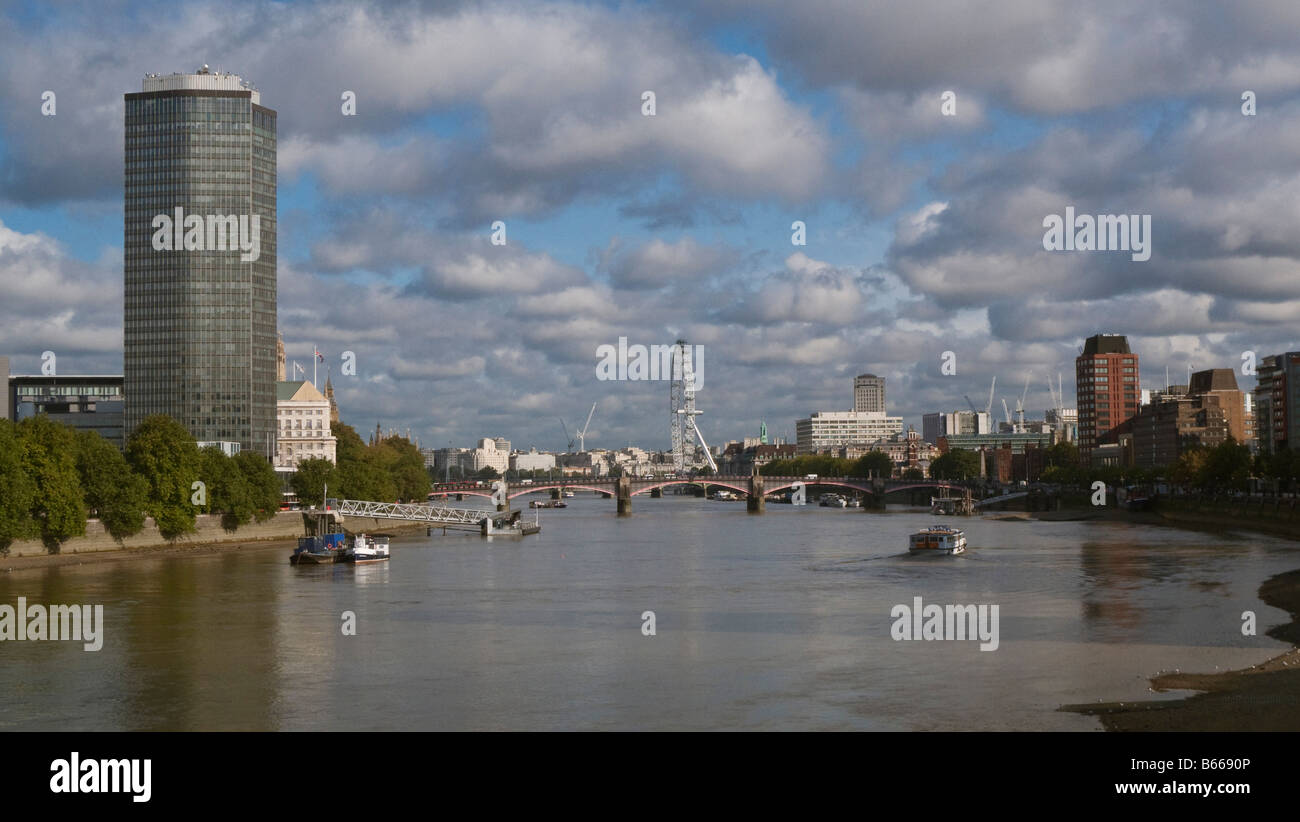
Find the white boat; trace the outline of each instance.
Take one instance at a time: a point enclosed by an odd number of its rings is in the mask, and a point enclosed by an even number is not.
[[[354,564],[363,564],[387,561],[390,557],[389,542],[389,537],[385,535],[369,536],[362,534],[356,534],[349,549],[345,561]]]
[[[909,542],[909,551],[917,553],[957,554],[964,553],[966,546],[966,538],[962,530],[942,525],[935,525],[911,535]]]
[[[576,496],[575,492],[570,490],[563,490],[563,497],[572,498]]]

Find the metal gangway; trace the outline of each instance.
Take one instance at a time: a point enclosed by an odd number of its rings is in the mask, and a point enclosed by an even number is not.
[[[1020,491],[1016,492],[1006,493],[999,496],[976,501],[974,504],[975,508],[1029,496],[1029,491]]]
[[[473,530],[486,534],[511,531],[518,523],[520,512],[500,512],[489,510],[469,509],[423,503],[392,503],[343,499],[345,500],[330,500],[331,507],[344,517],[350,516],[423,522],[446,529]],[[529,529],[525,533],[536,532]]]

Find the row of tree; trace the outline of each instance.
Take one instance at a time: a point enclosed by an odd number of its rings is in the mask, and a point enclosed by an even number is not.
[[[1274,479],[1289,488],[1300,474],[1300,458],[1288,449],[1273,455],[1252,456],[1248,447],[1230,439],[1215,447],[1189,446],[1173,465],[1150,469],[1125,466],[1085,467],[1081,465],[1077,445],[1063,441],[1044,449],[1044,468],[1041,481],[1083,487],[1098,479],[1109,484],[1147,484],[1160,480],[1211,491],[1244,489],[1252,477]],[[811,455],[769,462],[760,470],[764,475],[801,476],[814,473],[823,477],[856,476],[891,476],[894,466],[884,452],[872,452],[856,460]],[[954,448],[931,461],[929,468],[930,478],[937,480],[958,481],[978,479],[980,475],[980,457],[976,451]],[[919,468],[902,471],[902,478],[921,478]]]
[[[424,457],[416,446],[404,437],[389,437],[367,445],[350,425],[333,422],[330,432],[337,437],[336,455],[337,463],[321,458],[308,459],[300,462],[290,483],[299,501],[305,505],[320,505],[327,491],[331,497],[377,501],[413,500],[424,501],[431,489],[431,480],[424,463]]]
[[[850,459],[816,455],[803,455],[788,459],[773,460],[760,467],[760,474],[767,476],[806,476],[813,473],[821,477],[891,477],[894,470],[894,463],[885,452],[873,451],[857,459]]]
[[[95,431],[79,431],[38,414],[16,424],[0,419],[0,553],[6,553],[15,540],[39,538],[52,554],[71,537],[84,535],[88,518],[97,518],[111,536],[120,541],[143,529],[146,516],[153,518],[163,538],[173,539],[196,530],[196,517],[201,514],[220,515],[222,526],[231,532],[253,520],[266,521],[280,511],[283,483],[266,457],[252,451],[229,457],[216,446],[200,449],[187,428],[163,414],[145,419],[127,441],[124,453]],[[407,439],[394,437],[367,446],[349,425],[331,426],[338,439],[338,466],[324,459],[304,460],[291,484],[304,504],[319,504],[327,484],[332,496],[369,500],[425,499],[431,487],[420,452]]]
[[[194,530],[197,514],[220,514],[224,526],[231,530],[255,518],[266,520],[279,511],[279,482],[271,465],[261,456],[250,452],[231,458],[216,448],[200,450],[186,429],[168,416],[152,416],[141,423],[122,452],[95,431],[79,431],[38,414],[17,424],[0,420],[0,552],[6,552],[14,540],[39,538],[52,554],[68,539],[84,534],[88,518],[97,518],[111,536],[119,541],[142,530],[147,515],[153,517],[164,537],[171,539]]]

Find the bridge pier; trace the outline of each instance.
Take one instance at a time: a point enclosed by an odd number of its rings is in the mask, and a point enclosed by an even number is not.
[[[885,480],[882,478],[872,478],[870,483],[871,487],[871,493],[864,493],[862,508],[863,512],[882,511],[886,509],[885,492]]]
[[[550,494],[552,500],[557,500],[562,499],[562,488],[558,487],[551,489]]]
[[[463,501],[464,495],[458,492],[455,496],[457,501]]]
[[[617,503],[617,516],[628,516],[631,512],[631,484],[630,479],[626,476],[619,476],[616,481]]]
[[[765,509],[764,480],[762,474],[761,476],[756,469],[750,476],[749,487],[749,495],[746,501],[747,512],[754,514],[762,514]]]
[[[651,498],[656,498],[654,499],[662,498],[662,488],[653,488],[650,493]]]
[[[510,502],[508,494],[509,487],[504,479],[499,481],[500,483],[499,487],[502,495],[503,502],[497,504],[495,509],[499,512],[502,512],[510,510]]]

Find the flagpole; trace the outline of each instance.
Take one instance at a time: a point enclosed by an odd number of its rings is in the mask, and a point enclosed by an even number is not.
[[[315,346],[313,344],[313,387],[316,388],[317,376],[317,364],[319,360],[318,352]]]

